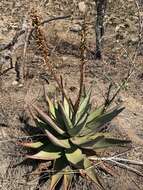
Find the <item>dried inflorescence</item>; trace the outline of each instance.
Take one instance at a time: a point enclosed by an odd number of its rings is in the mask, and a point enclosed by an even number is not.
[[[38,46],[39,49],[44,60],[46,66],[46,70],[47,68],[49,72],[50,71],[56,82],[58,86],[58,88],[62,91],[62,95],[63,94],[66,96],[63,88],[61,83],[56,74],[53,66],[48,58],[49,54],[48,48],[46,42],[44,31],[40,25],[41,23],[41,18],[38,14],[36,10],[33,9],[31,12],[31,14],[32,24],[35,30],[36,39]]]

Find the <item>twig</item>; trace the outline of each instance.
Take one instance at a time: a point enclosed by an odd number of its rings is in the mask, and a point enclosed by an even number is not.
[[[138,38],[139,36],[139,41],[141,41],[143,29],[143,23],[141,13],[140,6],[138,0],[134,0],[135,4],[137,8],[138,14],[138,19],[139,23],[138,21],[139,25],[139,31]]]
[[[143,177],[143,174],[141,172],[134,168],[129,166],[122,163],[123,162],[127,164],[137,165],[139,166],[143,166],[143,162],[132,160],[130,160],[122,158],[108,157],[110,158],[102,157],[104,158],[90,157],[90,160],[95,161],[101,161],[110,162],[115,164],[120,167],[128,170],[132,172],[137,174],[138,175]]]
[[[139,161],[126,159],[122,158],[113,158],[113,160],[120,162],[127,163],[125,164],[138,165],[143,166],[143,162]]]
[[[99,161],[114,161],[126,163],[126,164],[137,165],[143,166],[143,162],[139,161],[126,159],[117,157],[104,157],[100,158],[94,157],[90,157],[90,160],[92,160],[96,161],[94,160]]]
[[[66,19],[71,17],[71,15],[66,15],[68,16],[62,16],[54,17],[43,21],[39,24],[40,25],[38,26],[43,25],[52,21],[54,21],[62,19]]]
[[[9,68],[5,70],[1,73],[0,72],[0,76],[4,75],[9,71],[14,68],[12,67]]]
[[[143,174],[139,171],[136,169],[129,166],[116,161],[112,160],[113,163],[120,167],[128,170],[142,177],[143,177]]]
[[[113,98],[108,99],[108,103],[107,101],[105,102],[106,104],[105,110],[110,106],[115,99],[116,97],[124,86],[126,85],[134,72],[135,66],[135,62],[137,54],[138,46],[136,50],[136,51],[132,59],[130,59],[131,64],[132,64],[128,72],[126,77],[125,78],[119,86],[116,91],[112,97]]]
[[[80,72],[80,85],[78,97],[74,107],[75,111],[75,115],[77,111],[79,106],[82,93],[83,89],[84,79],[84,72],[86,60],[85,62],[86,45],[86,32],[87,28],[86,23],[86,14],[84,14],[84,20],[81,33],[81,37],[80,48],[80,55],[81,59]]]
[[[2,140],[0,140],[0,143],[15,142],[22,139],[26,138],[39,137],[43,137],[48,135],[43,134],[39,134],[39,135],[25,136],[18,137],[14,137],[10,139]]]
[[[8,44],[4,44],[0,45],[0,51],[2,51],[6,49],[10,49],[17,41],[20,36],[25,33],[25,30],[21,30],[17,32],[16,32],[15,36],[13,38]]]

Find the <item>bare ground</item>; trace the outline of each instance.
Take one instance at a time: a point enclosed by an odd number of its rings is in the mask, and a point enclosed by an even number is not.
[[[37,179],[37,176],[31,180],[31,183],[27,184],[27,176],[22,177],[24,173],[31,170],[32,166],[24,167],[21,169],[6,169],[19,162],[24,159],[18,156],[14,158],[11,154],[17,154],[19,150],[15,143],[15,138],[27,135],[22,130],[22,124],[19,120],[19,115],[21,115],[26,107],[26,104],[36,100],[42,103],[43,99],[43,84],[47,86],[47,91],[52,95],[57,90],[56,85],[49,73],[44,68],[40,60],[35,55],[35,51],[36,47],[33,39],[30,45],[30,59],[28,59],[27,66],[29,70],[29,76],[23,85],[14,83],[16,76],[13,68],[1,76],[0,109],[0,136],[1,140],[0,161],[1,165],[0,174],[0,178],[1,182],[0,186],[2,190],[9,190],[34,189],[36,182],[32,180]],[[88,18],[89,22],[89,33],[87,37],[88,52],[87,53],[87,63],[85,73],[86,77],[85,82],[88,87],[94,80],[96,83],[92,95],[92,99],[93,105],[98,105],[104,101],[103,95],[107,92],[107,89],[111,80],[118,84],[124,79],[131,65],[129,61],[129,57],[131,58],[136,50],[137,42],[128,40],[126,35],[120,41],[116,40],[115,28],[127,19],[136,26],[134,29],[125,29],[120,31],[121,34],[128,30],[133,30],[130,34],[130,31],[127,35],[134,35],[134,38],[138,36],[138,29],[137,18],[130,15],[131,7],[136,14],[136,9],[132,2],[125,13],[124,8],[120,13],[117,8],[122,7],[122,2],[118,5],[112,2],[109,8],[109,14],[107,18],[107,28],[102,61],[95,61],[93,53],[95,49],[93,19],[94,12],[93,7],[94,4],[89,4],[90,9]],[[121,155],[129,159],[141,161],[143,160],[142,156],[143,152],[142,148],[143,140],[142,132],[143,122],[143,56],[141,47],[137,54],[136,61],[136,68],[125,89],[123,89],[116,99],[116,103],[122,102],[126,108],[122,114],[112,123],[112,127],[116,134],[132,140],[132,149]],[[55,66],[58,76],[62,74],[68,92],[73,99],[77,96],[79,85],[79,66],[80,62],[79,53],[79,35],[70,31],[70,29],[79,23],[76,19],[72,21],[70,20],[54,22],[44,28],[47,37],[47,41],[51,55],[49,58]],[[0,31],[0,37],[1,43],[6,43],[10,40],[21,23],[23,16],[30,6],[38,5],[40,12],[45,19],[50,15],[68,14],[72,12],[74,5],[72,2],[71,7],[65,2],[62,4],[57,2],[49,4],[47,1],[40,1],[45,6],[39,6],[39,1],[25,1],[17,1],[12,0],[8,2],[4,1],[0,3],[1,14]],[[143,189],[142,178],[135,174],[117,168],[117,174],[115,177],[103,176],[107,189],[117,190],[121,189],[126,190],[132,190]],[[136,168],[142,173],[142,167]],[[8,66],[8,62],[4,68],[5,70]],[[79,14],[75,10],[74,15]],[[109,39],[110,33],[112,37]]]

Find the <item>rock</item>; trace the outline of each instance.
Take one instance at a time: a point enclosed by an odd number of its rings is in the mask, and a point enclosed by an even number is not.
[[[13,81],[12,84],[14,86],[18,85],[18,81]]]
[[[129,58],[128,57],[128,55],[126,53],[121,56],[125,59]]]
[[[132,37],[131,40],[133,43],[137,43],[139,39],[137,38],[139,37]]]
[[[19,84],[18,87],[20,88],[24,86],[23,84]]]
[[[83,29],[82,28],[79,24],[76,24],[74,25],[70,28],[71,33],[72,32],[79,32]]]
[[[64,56],[62,57],[63,61],[66,61],[70,58],[68,56]]]

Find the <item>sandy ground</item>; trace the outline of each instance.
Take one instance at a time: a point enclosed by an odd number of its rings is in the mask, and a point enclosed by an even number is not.
[[[0,87],[0,140],[0,161],[1,165],[0,174],[0,178],[1,182],[0,187],[3,190],[9,190],[34,189],[34,185],[24,186],[26,182],[27,178],[21,175],[25,172],[25,168],[20,169],[13,169],[7,170],[8,167],[18,162],[23,159],[18,157],[15,159],[8,154],[14,152],[19,148],[15,147],[15,141],[8,141],[26,134],[21,130],[22,125],[18,118],[26,107],[26,104],[36,100],[42,103],[43,99],[43,84],[46,85],[48,93],[53,94],[56,90],[56,85],[49,72],[45,71],[40,60],[35,55],[35,43],[33,38],[27,53],[31,54],[26,64],[29,70],[29,78],[25,81],[24,85],[19,84],[15,84],[16,75],[14,69],[9,70],[6,74],[1,76]],[[95,47],[93,20],[94,12],[92,8],[94,4],[92,1],[89,5],[90,10],[87,20],[90,21],[88,27],[87,44],[88,48],[87,55],[87,62],[85,72],[85,83],[88,87],[94,80],[96,83],[92,95],[92,101],[95,106],[103,102],[103,96],[106,92],[111,80],[117,85],[124,79],[131,65],[129,60],[135,51],[136,46],[136,42],[129,42],[125,36],[120,42],[116,41],[114,22],[116,19],[118,23],[131,19],[130,24],[138,22],[136,17],[128,17],[130,10],[136,11],[135,6],[128,7],[128,11],[119,13],[117,8],[115,9],[117,2],[110,4],[107,20],[107,28],[105,36],[111,34],[112,38],[105,38],[102,61],[94,60],[93,54]],[[142,153],[143,135],[143,67],[142,63],[143,59],[141,49],[136,56],[136,68],[126,87],[117,97],[116,103],[122,102],[126,108],[122,114],[112,122],[113,131],[122,136],[133,140],[132,149],[122,156],[129,159],[143,161]],[[58,76],[62,74],[68,92],[73,99],[77,96],[79,85],[79,67],[80,63],[79,52],[79,42],[80,38],[78,34],[70,31],[71,28],[79,27],[79,21],[75,20],[71,20],[61,21],[52,23],[44,28],[50,53],[49,59],[55,66]],[[73,8],[75,4],[72,2],[70,7],[64,0],[62,5],[56,1],[53,5],[51,1],[29,1],[16,1],[13,0],[9,1],[0,1],[1,16],[0,27],[0,43],[5,43],[9,42],[17,30],[21,25],[23,17],[29,8],[38,5],[41,14],[45,19],[51,15],[59,15],[72,13]],[[105,179],[107,183],[107,189],[117,190],[121,189],[126,190],[132,190],[143,189],[142,179],[136,175],[122,170],[117,169],[118,174],[116,177]],[[130,34],[134,36],[134,41],[137,34],[137,30],[136,26]],[[8,68],[8,63],[6,63],[3,69]],[[137,168],[142,172],[142,167]],[[74,12],[75,16],[80,13]],[[47,85],[47,80],[51,84]],[[27,170],[31,169],[30,165]],[[120,33],[124,32],[121,29]],[[15,175],[14,179],[11,177]]]

